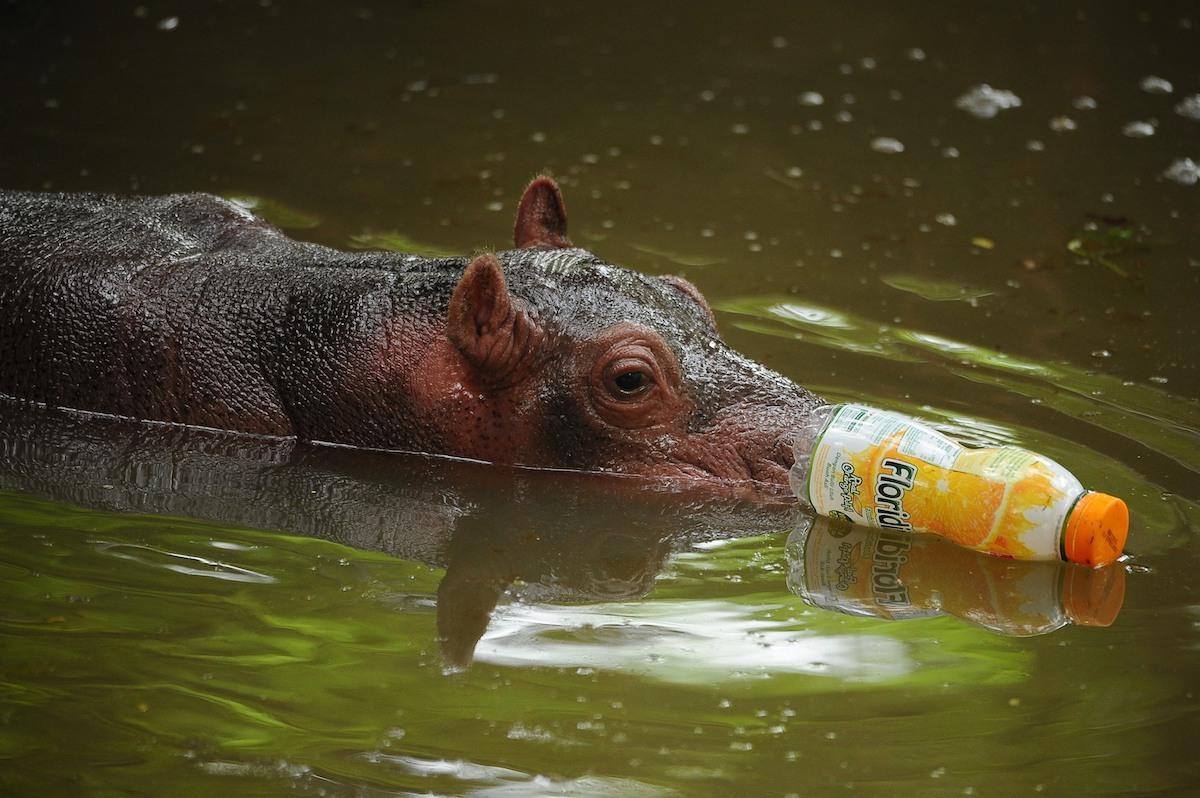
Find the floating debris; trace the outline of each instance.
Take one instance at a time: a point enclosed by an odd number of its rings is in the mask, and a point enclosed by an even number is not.
[[[1186,97],[1174,106],[1174,111],[1179,115],[1194,120],[1200,121],[1200,93]]]
[[[992,250],[995,246],[995,242],[989,238],[981,237],[975,237],[971,239],[971,245],[977,248],[985,250]]]
[[[1141,266],[1137,256],[1148,251],[1148,245],[1133,223],[1125,217],[1089,214],[1088,221],[1078,235],[1067,243],[1067,250],[1087,263],[1102,266],[1122,278],[1130,278],[1130,273],[1120,261],[1127,263],[1132,259],[1135,266]]]
[[[888,154],[895,154],[904,152],[905,148],[904,144],[895,138],[885,137],[878,137],[871,142],[871,148],[877,152]]]
[[[1063,116],[1057,116],[1050,120],[1049,125],[1052,130],[1057,133],[1070,132],[1077,129],[1077,123],[1069,117]]]
[[[898,274],[884,276],[880,278],[883,283],[895,289],[911,293],[929,301],[971,301],[994,294],[990,290],[949,281],[944,281],[911,275]]]
[[[1167,80],[1163,78],[1155,76],[1146,76],[1140,81],[1139,85],[1142,90],[1148,93],[1161,94],[1173,93],[1173,85]]]
[[[1145,138],[1155,135],[1155,124],[1145,121],[1133,121],[1125,125],[1122,129],[1123,135],[1133,138]]]
[[[1014,93],[1008,90],[995,89],[987,84],[981,84],[974,87],[957,99],[956,106],[961,109],[980,119],[990,119],[995,117],[999,111],[1019,107],[1022,103],[1020,98]]]
[[[1175,160],[1163,173],[1164,177],[1181,185],[1196,185],[1200,180],[1200,167],[1190,158],[1181,158]]]
[[[225,198],[236,205],[257,215],[280,228],[287,229],[309,229],[321,225],[321,219],[315,215],[302,211],[270,198],[248,194],[226,194]],[[197,145],[190,150],[196,154],[203,154],[203,145]]]
[[[349,242],[350,248],[357,249],[385,250],[429,257],[447,257],[458,254],[451,250],[422,242],[416,240],[403,233],[394,230],[376,231],[367,230],[361,233],[352,235]]]

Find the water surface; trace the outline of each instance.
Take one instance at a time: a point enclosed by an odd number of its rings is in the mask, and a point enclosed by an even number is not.
[[[1196,300],[1200,293],[1200,185],[1188,184],[1186,161],[1200,162],[1200,122],[1188,111],[1200,88],[1200,15],[1193,5],[855,5],[606,4],[595,11],[548,3],[128,5],[88,10],[15,2],[0,6],[0,184],[7,188],[131,192],[209,191],[241,199],[303,240],[452,254],[506,246],[519,189],[546,168],[564,184],[574,241],[618,264],[691,278],[713,302],[724,336],[739,349],[826,396],[918,413],[965,441],[1026,445],[1058,459],[1091,487],[1126,497],[1133,515],[1126,574],[1103,583],[1060,566],[1011,566],[925,543],[910,553],[929,603],[907,620],[830,612],[805,602],[804,547],[818,544],[792,509],[754,507],[606,478],[532,473],[421,458],[346,452],[10,407],[0,407],[0,791],[21,795],[118,794],[826,795],[1182,795],[1200,788],[1191,742],[1197,729],[1200,419]],[[1109,626],[1072,623],[1064,608],[1083,588],[1119,601]]]

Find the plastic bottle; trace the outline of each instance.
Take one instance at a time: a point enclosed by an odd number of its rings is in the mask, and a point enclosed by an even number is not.
[[[786,545],[789,590],[813,606],[852,615],[895,620],[948,615],[1004,635],[1024,637],[1049,633],[1070,624],[1086,626],[1109,626],[1116,620],[1124,600],[1126,571],[1119,563],[1095,569],[1059,561],[1026,562],[989,556],[954,545],[940,537],[858,526],[827,518],[801,515]]]
[[[1096,567],[1111,562],[1122,554],[1128,530],[1128,510],[1124,502],[1107,494],[1086,491],[1072,474],[1053,460],[1017,447],[967,448],[908,416],[855,404],[820,407],[796,436],[790,480],[794,493],[821,515],[845,519],[862,525],[907,532],[932,532],[978,551],[1024,560],[1060,559]]]

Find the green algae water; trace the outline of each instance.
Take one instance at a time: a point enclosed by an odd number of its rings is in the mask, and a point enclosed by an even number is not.
[[[1008,565],[921,544],[906,555],[922,575],[914,612],[831,612],[805,580],[806,525],[793,507],[760,507],[607,477],[536,473],[409,456],[327,449],[0,404],[0,795],[663,795],[1189,795],[1200,789],[1192,740],[1200,723],[1200,402],[1200,184],[1200,13],[1186,2],[1141,9],[1088,5],[755,5],[605,3],[603,10],[543,3],[126,5],[87,9],[13,1],[0,6],[0,185],[10,189],[132,192],[208,191],[236,198],[299,238],[332,245],[452,254],[506,246],[518,191],[541,168],[560,177],[576,242],[623,266],[688,276],[709,298],[730,344],[833,401],[857,401],[921,416],[966,444],[1021,446],[1050,455],[1089,485],[1127,500],[1133,517],[1118,603],[1099,625],[1063,621],[1068,586],[1093,586],[1111,601],[1115,583]]]

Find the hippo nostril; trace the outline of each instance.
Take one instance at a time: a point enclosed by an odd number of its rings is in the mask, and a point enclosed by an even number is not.
[[[779,439],[771,455],[771,460],[786,469],[790,469],[794,465],[795,459],[793,449],[793,436],[790,434],[786,434]]]

